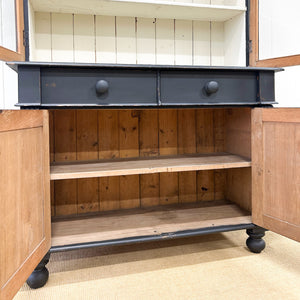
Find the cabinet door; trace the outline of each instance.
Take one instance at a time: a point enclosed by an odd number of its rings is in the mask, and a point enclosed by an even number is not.
[[[253,223],[298,241],[300,241],[300,109],[270,108],[256,108],[252,110],[252,203]]]
[[[11,299],[19,289],[50,248],[50,202],[49,145],[48,111],[12,111],[0,111],[0,227],[0,299]]]

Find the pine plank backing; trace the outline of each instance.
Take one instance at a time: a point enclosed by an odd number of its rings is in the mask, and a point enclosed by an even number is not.
[[[58,163],[51,166],[51,180],[98,177],[131,175],[142,174],[148,174],[170,172],[175,172],[222,169],[250,167],[251,163],[250,160],[235,155],[224,153],[214,153],[212,154],[191,154],[171,156],[161,157],[127,159],[111,160],[106,160],[102,162],[86,162],[63,163]]]
[[[119,150],[119,112],[115,110],[98,110],[98,132],[99,154],[99,159],[112,159],[120,157]],[[111,177],[109,178],[99,178],[99,189],[100,211],[112,210],[120,208],[119,195],[120,188],[119,184],[120,178],[118,177]]]
[[[158,110],[140,110],[139,131],[139,145],[140,157],[157,157],[159,153],[158,126]],[[159,174],[147,174],[145,175],[140,175],[140,189],[141,207],[153,206],[159,204]]]
[[[233,204],[227,204],[223,203],[217,206],[214,205],[210,206],[195,204],[158,207],[153,208],[129,210],[121,212],[108,213],[83,219],[67,220],[56,221],[52,223],[52,246],[66,245],[71,244],[120,239],[128,237],[132,237],[152,235],[159,235],[163,233],[173,232],[203,228],[214,226],[241,224],[246,224],[251,223],[251,217],[249,213],[240,209],[239,207]]]
[[[139,116],[138,112],[134,110],[119,110],[119,137],[120,157],[122,158],[139,157],[139,129],[138,131]],[[125,209],[134,208],[140,206],[139,184],[139,175],[135,175],[131,176],[120,176],[120,208]],[[131,175],[128,173],[124,173],[121,175]]]
[[[69,161],[75,161],[77,156],[76,143],[76,111],[72,110],[56,110],[54,115],[55,129],[54,127],[55,153],[54,158],[56,162]],[[55,196],[55,207],[56,215],[64,215],[77,213],[77,180],[67,180],[63,181],[55,182],[55,188],[54,186]]]
[[[96,110],[78,110],[76,115],[77,129],[77,136],[76,140],[77,144],[77,160],[92,160],[98,159],[98,114]],[[78,180],[77,184],[78,202],[78,213],[82,213],[95,211],[99,211],[99,204],[98,185],[99,181],[98,178],[90,178],[88,179],[84,179]]]
[[[196,131],[195,114],[195,110],[191,109],[179,109],[178,112],[178,154],[191,154],[196,152]],[[197,191],[196,172],[183,172],[178,174],[179,178],[179,203],[190,202],[195,202],[197,199]]]
[[[177,126],[177,110],[160,110],[159,113],[159,149],[160,155],[178,155]],[[164,173],[160,175],[160,204],[167,204],[178,203],[178,173]]]
[[[201,109],[196,111],[196,153],[213,153],[215,150],[215,139],[214,116],[214,109]],[[215,181],[213,168],[209,171],[201,171],[197,172],[197,201],[203,201],[214,200],[215,194]]]

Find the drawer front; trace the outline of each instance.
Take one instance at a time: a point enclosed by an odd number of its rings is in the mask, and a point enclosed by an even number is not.
[[[210,105],[233,104],[253,104],[257,103],[257,76],[255,72],[245,72],[215,71],[212,72],[194,71],[161,71],[161,102],[163,105],[194,104],[206,104]]]
[[[58,68],[41,69],[41,93],[42,105],[85,105],[99,106],[122,105],[157,105],[156,86],[156,71],[124,70],[80,68],[82,69],[71,68],[65,69]]]

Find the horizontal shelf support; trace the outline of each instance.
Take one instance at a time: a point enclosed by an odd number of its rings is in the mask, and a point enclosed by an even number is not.
[[[236,155],[225,153],[211,153],[213,154],[192,155],[160,157],[144,159],[123,159],[81,163],[83,162],[65,163],[59,163],[51,165],[50,176],[50,180],[76,179],[81,178],[105,177],[112,176],[133,175],[144,174],[148,174],[168,172],[175,172],[194,171],[220,169],[240,168],[249,167],[251,166],[251,160]]]

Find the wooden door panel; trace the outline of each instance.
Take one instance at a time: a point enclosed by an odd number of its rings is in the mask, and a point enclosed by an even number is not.
[[[46,111],[1,111],[0,116],[0,217],[1,222],[0,239],[0,299],[11,299],[19,289],[40,261],[50,248],[50,225],[49,152],[49,141],[48,116]]]
[[[296,240],[300,241],[300,109],[269,108],[265,109],[258,108],[253,110],[252,115],[252,201],[253,223]]]

